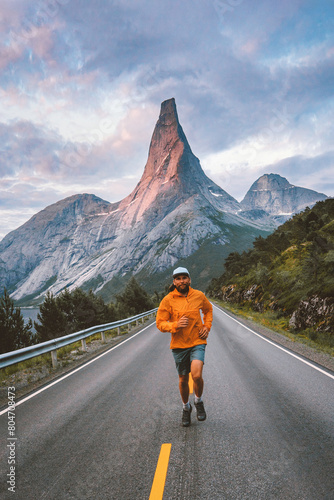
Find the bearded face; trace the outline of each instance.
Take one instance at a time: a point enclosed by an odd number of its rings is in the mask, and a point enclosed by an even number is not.
[[[188,275],[178,275],[173,279],[173,283],[179,293],[186,295],[188,294],[191,281]]]

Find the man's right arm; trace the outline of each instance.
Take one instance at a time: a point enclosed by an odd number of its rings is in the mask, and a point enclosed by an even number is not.
[[[157,312],[156,323],[157,327],[160,331],[165,332],[175,333],[177,329],[177,321],[170,321],[171,317],[170,308],[167,298],[165,297],[161,302]]]

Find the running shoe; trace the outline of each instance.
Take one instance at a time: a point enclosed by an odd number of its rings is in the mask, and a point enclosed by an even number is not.
[[[206,418],[206,413],[204,407],[203,401],[201,401],[197,403],[194,403],[196,408],[197,416],[198,421],[204,421]]]
[[[192,407],[190,403],[190,408],[189,410],[183,409],[182,418],[182,424],[185,428],[186,427],[190,426],[191,422],[191,415]]]

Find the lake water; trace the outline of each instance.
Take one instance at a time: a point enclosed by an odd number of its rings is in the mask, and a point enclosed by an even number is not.
[[[29,319],[30,317],[34,323],[35,320],[36,322],[37,320],[37,315],[39,312],[39,308],[31,307],[20,307],[21,313],[24,319],[25,323],[27,323]],[[35,331],[34,329],[33,327],[33,331]]]

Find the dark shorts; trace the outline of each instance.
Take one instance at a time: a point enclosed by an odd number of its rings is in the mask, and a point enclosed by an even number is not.
[[[201,360],[204,365],[205,352],[206,344],[200,344],[189,348],[181,349],[183,348],[172,349],[172,351],[174,358],[177,370],[179,375],[187,375],[190,371],[191,362],[194,360]]]

